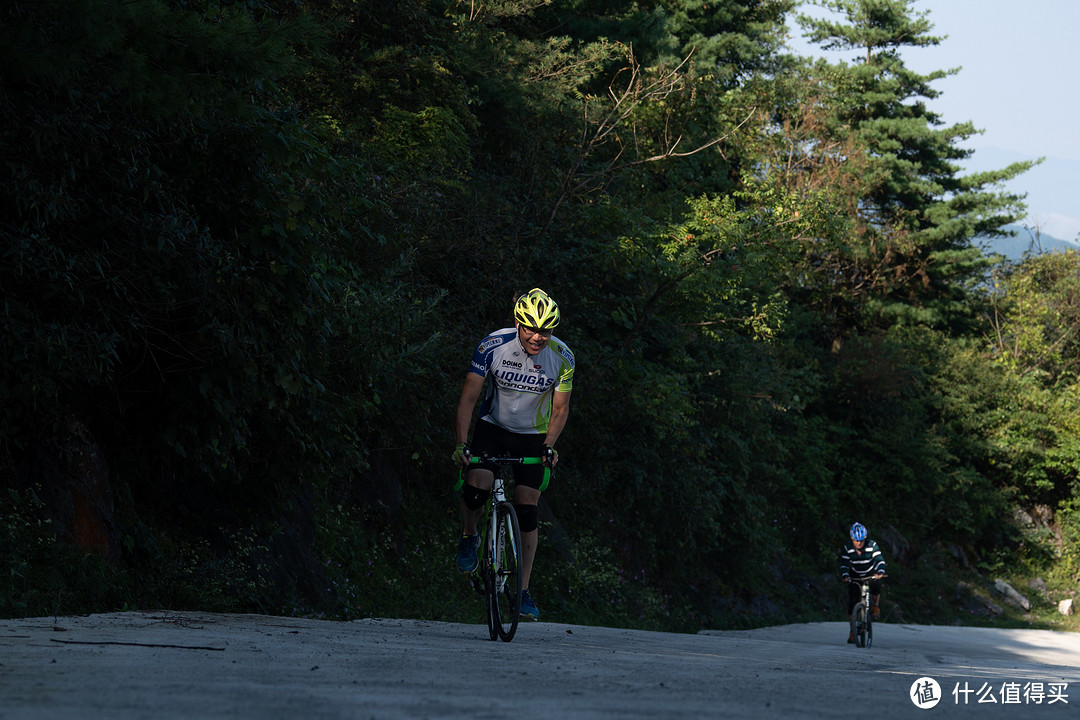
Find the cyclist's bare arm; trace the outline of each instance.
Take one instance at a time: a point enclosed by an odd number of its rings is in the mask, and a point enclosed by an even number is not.
[[[483,388],[484,380],[482,376],[469,372],[467,374],[456,412],[455,431],[456,438],[454,442],[467,442],[473,413]]]
[[[545,437],[544,443],[550,446],[554,445],[566,424],[569,412],[569,404],[571,391],[555,391],[553,395],[552,408],[552,412]]]

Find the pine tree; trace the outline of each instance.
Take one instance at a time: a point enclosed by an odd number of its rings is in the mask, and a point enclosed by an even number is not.
[[[820,61],[809,67],[805,92],[812,93],[817,101],[803,104],[821,113],[813,142],[803,146],[842,148],[833,159],[838,170],[831,179],[833,198],[853,224],[837,243],[817,243],[808,254],[817,268],[828,268],[833,310],[851,320],[883,325],[914,323],[962,328],[970,319],[969,287],[983,277],[990,261],[972,241],[975,236],[999,234],[1000,227],[1024,215],[1023,196],[1001,192],[995,186],[1028,170],[1033,163],[1016,163],[997,171],[963,175],[960,163],[973,153],[959,144],[978,132],[970,121],[947,126],[926,104],[940,94],[931,84],[960,70],[940,70],[924,75],[908,69],[901,56],[902,50],[940,44],[945,38],[929,34],[933,27],[926,12],[914,12],[911,0],[829,0],[823,4],[841,16],[841,21],[798,16],[808,38],[825,48],[862,52],[852,64]]]

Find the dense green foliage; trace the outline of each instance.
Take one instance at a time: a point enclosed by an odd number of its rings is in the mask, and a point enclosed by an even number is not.
[[[837,23],[807,23],[818,41],[867,50],[863,62],[829,65],[783,54],[789,0],[609,1],[302,0],[81,2],[46,0],[0,8],[1,318],[0,393],[0,614],[28,614],[164,604],[350,617],[393,614],[471,620],[480,606],[450,568],[458,517],[450,455],[453,408],[474,342],[507,322],[514,295],[541,286],[563,306],[562,336],[579,360],[561,466],[543,504],[543,535],[534,588],[548,618],[684,630],[835,614],[840,590],[824,581],[853,519],[883,534],[896,582],[894,610],[910,620],[946,620],[967,609],[934,599],[964,576],[1075,581],[1080,528],[1077,255],[1056,255],[1000,267],[971,243],[1023,215],[1022,199],[995,189],[1027,166],[964,177],[958,166],[972,123],[946,127],[925,105],[941,72],[922,77],[904,67],[902,50],[939,42],[905,0],[839,0]],[[84,499],[97,507],[100,533],[85,525]]]

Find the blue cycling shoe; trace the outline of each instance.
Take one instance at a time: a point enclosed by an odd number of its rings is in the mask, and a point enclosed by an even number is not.
[[[477,553],[480,543],[480,534],[469,536],[463,536],[460,540],[456,559],[458,570],[463,573],[471,573],[475,571],[479,564]]]
[[[537,607],[534,602],[528,589],[522,590],[520,613],[520,618],[528,620],[539,621],[539,612]]]

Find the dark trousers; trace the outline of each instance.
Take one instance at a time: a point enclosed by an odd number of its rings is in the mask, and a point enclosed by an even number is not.
[[[851,581],[848,585],[848,614],[851,614],[855,605],[861,600],[861,586],[857,583]],[[871,580],[869,583],[870,593],[873,599],[881,595],[881,582],[878,580]]]

